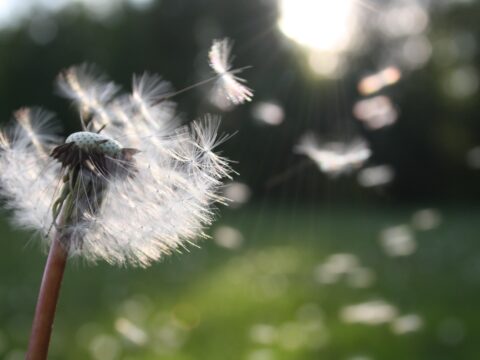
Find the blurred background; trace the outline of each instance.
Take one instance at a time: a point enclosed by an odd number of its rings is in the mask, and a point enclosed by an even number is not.
[[[210,237],[188,253],[175,255],[145,270],[112,268],[103,264],[93,267],[74,260],[67,271],[54,330],[50,359],[289,360],[478,359],[480,326],[480,254],[479,235],[480,131],[479,72],[480,2],[471,0],[105,0],[0,0],[0,122],[8,122],[14,109],[37,104],[57,113],[66,134],[79,129],[77,114],[69,103],[54,94],[53,81],[59,72],[70,65],[86,62],[95,63],[128,91],[132,74],[147,71],[160,74],[178,90],[211,76],[206,56],[213,39],[228,37],[234,40],[234,67],[253,66],[241,74],[256,93],[252,102],[234,108],[212,96],[209,84],[176,96],[179,116],[186,123],[207,113],[222,114],[222,131],[236,134],[221,148],[239,174],[223,190],[233,204],[218,209],[218,221],[209,231]],[[6,210],[0,217],[0,359],[23,360],[45,257],[33,236],[12,228]]]

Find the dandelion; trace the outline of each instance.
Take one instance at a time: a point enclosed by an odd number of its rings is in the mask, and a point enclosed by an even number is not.
[[[313,134],[306,134],[295,148],[296,152],[307,156],[315,163],[321,171],[333,177],[337,176],[344,173],[348,173],[355,169],[360,168],[363,164],[371,155],[371,151],[365,141],[357,139],[349,143],[331,142],[321,144]]]
[[[213,204],[225,201],[217,192],[224,178],[229,178],[231,171],[228,160],[215,153],[217,146],[226,140],[226,136],[218,136],[219,120],[211,116],[187,126],[179,126],[174,116],[174,105],[163,98],[171,88],[157,76],[146,74],[133,78],[133,90],[131,94],[121,93],[120,87],[104,77],[92,66],[83,65],[67,69],[58,76],[57,85],[60,94],[73,101],[79,111],[82,122],[82,131],[73,133],[63,142],[49,131],[54,123],[50,113],[37,109],[23,109],[15,113],[15,122],[0,135],[0,193],[13,213],[16,224],[41,233],[45,244],[50,250],[38,301],[27,359],[46,359],[55,308],[67,257],[80,257],[90,262],[105,261],[114,265],[147,267],[153,262],[194,242],[213,221]]]
[[[232,50],[232,42],[226,38],[221,40],[214,40],[209,53],[210,66],[218,76],[218,77],[214,91],[214,97],[223,96],[234,105],[238,105],[251,100],[253,96],[253,91],[243,84],[246,80],[235,75],[246,68],[233,69],[231,64],[232,60],[231,52]]]

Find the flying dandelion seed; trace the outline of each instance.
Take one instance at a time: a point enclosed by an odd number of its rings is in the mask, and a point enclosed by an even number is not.
[[[224,97],[235,106],[252,100],[253,95],[253,91],[242,83],[246,83],[245,79],[235,76],[246,68],[232,69],[231,63],[233,59],[231,54],[233,43],[227,38],[220,40],[215,40],[213,43],[209,53],[210,66],[218,76],[215,87],[213,91],[213,98]]]
[[[368,302],[345,306],[340,312],[340,316],[343,321],[347,323],[358,323],[368,325],[380,325],[389,322],[395,318],[398,312],[396,307],[389,303],[383,300],[373,300]]]
[[[417,249],[417,244],[414,238],[413,232],[409,226],[405,225],[399,225],[384,229],[380,235],[380,241],[383,248],[386,254],[393,257],[400,256],[407,256],[413,254]]]
[[[141,346],[145,345],[148,340],[148,336],[143,329],[134,324],[127,319],[123,318],[120,318],[115,321],[115,328],[119,334],[120,334],[126,339],[137,346]]]
[[[241,232],[234,228],[227,226],[221,226],[216,228],[213,235],[214,242],[219,246],[227,249],[234,250],[240,248],[244,242],[244,238]]]
[[[398,117],[398,113],[389,97],[381,95],[382,96],[376,96],[371,98],[358,101],[354,106],[353,113],[357,119],[358,119],[366,125],[368,129],[375,130],[394,124]]]
[[[230,203],[230,208],[237,208],[243,205],[248,202],[252,194],[251,190],[247,184],[239,182],[231,182],[225,186],[223,191],[223,195]]]
[[[442,218],[441,214],[438,210],[434,209],[423,209],[415,212],[412,217],[412,226],[416,229],[421,231],[425,231],[434,229],[438,227],[442,222]]]
[[[321,284],[333,284],[338,282],[343,278],[345,278],[347,284],[352,287],[357,288],[365,288],[371,285],[375,278],[375,273],[371,270],[362,266],[361,265],[359,259],[354,254],[344,253],[337,253],[330,256],[321,264],[314,269],[314,274],[315,280]]]
[[[364,140],[358,139],[354,140],[349,143],[332,142],[320,143],[313,134],[308,134],[303,137],[295,148],[296,153],[305,155],[315,162],[319,169],[330,176],[335,177],[342,174],[349,173],[356,169],[360,168],[371,155],[371,151],[367,144]]]
[[[283,123],[285,116],[283,108],[278,104],[274,102],[269,102],[263,101],[265,102],[257,102],[252,108],[251,112],[254,119],[261,123],[272,126],[277,126]]]
[[[414,314],[406,314],[408,315],[403,315],[396,318],[391,322],[391,328],[394,333],[400,335],[418,331],[423,327],[424,322],[421,316]]]
[[[368,188],[382,186],[386,185],[390,183],[394,180],[395,176],[395,171],[391,166],[387,165],[377,165],[379,166],[368,167],[363,169],[358,173],[357,180],[360,185]]]

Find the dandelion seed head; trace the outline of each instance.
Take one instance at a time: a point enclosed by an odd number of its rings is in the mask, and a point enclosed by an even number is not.
[[[66,69],[56,80],[61,93],[76,104],[83,121],[84,131],[71,134],[64,142],[46,130],[54,121],[48,113],[36,111],[17,113],[20,120],[13,123],[11,129],[2,133],[0,139],[0,195],[7,199],[7,206],[13,210],[15,222],[26,228],[36,230],[44,235],[45,244],[49,246],[54,232],[60,232],[67,250],[71,256],[84,258],[89,262],[105,261],[111,264],[146,267],[155,261],[175,251],[180,251],[204,236],[204,229],[212,223],[214,218],[214,204],[226,202],[219,193],[223,180],[231,175],[229,161],[216,153],[218,146],[229,138],[219,134],[219,119],[209,115],[186,126],[179,126],[175,119],[175,105],[168,101],[160,101],[170,90],[170,85],[155,75],[145,74],[134,77],[131,94],[122,93],[119,87],[88,64]]]
[[[77,132],[69,135],[65,141],[65,143],[75,143],[80,149],[88,151],[89,150],[95,150],[108,155],[112,156],[116,156],[120,154],[122,147],[119,142],[104,135],[90,132],[83,131],[81,132]]]

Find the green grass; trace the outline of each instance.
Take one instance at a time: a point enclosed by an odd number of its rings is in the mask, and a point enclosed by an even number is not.
[[[63,287],[53,335],[50,359],[112,359],[225,360],[362,359],[424,359],[440,360],[477,359],[480,351],[476,336],[480,333],[479,292],[480,275],[479,210],[442,210],[443,220],[437,229],[415,233],[419,249],[411,256],[394,258],[386,256],[378,242],[379,231],[386,226],[409,223],[412,210],[278,208],[262,206],[226,211],[215,226],[226,225],[239,229],[245,238],[243,246],[236,250],[222,249],[211,240],[203,241],[200,249],[192,248],[189,253],[175,255],[148,269],[121,269],[103,265],[87,266],[78,260],[70,262]],[[34,240],[30,241],[25,233],[15,232],[4,221],[0,226],[0,358],[11,360],[22,359],[27,340],[37,292],[45,258]],[[419,313],[425,325],[417,331],[401,335],[393,333],[390,322],[377,325],[355,324],[343,322],[340,313],[345,306],[380,298],[394,305],[400,314]],[[356,255],[362,266],[376,273],[372,286],[354,288],[344,278],[333,284],[321,284],[315,279],[315,269],[333,253],[350,253]]]

